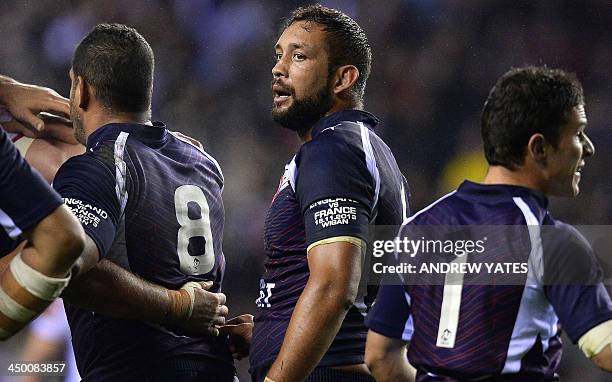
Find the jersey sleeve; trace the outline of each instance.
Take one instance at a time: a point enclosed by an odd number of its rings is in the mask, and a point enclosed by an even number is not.
[[[23,232],[30,229],[60,206],[62,202],[60,197],[47,183],[37,171],[32,168],[18,152],[4,131],[0,129],[0,158],[2,165],[0,169],[0,224],[3,229],[0,241],[0,256],[5,254],[15,248],[16,242]]]
[[[576,343],[587,331],[605,321],[612,319],[612,300],[602,281],[602,272],[591,247],[587,240],[574,228],[565,224],[559,224],[554,230],[550,230],[543,238],[543,244],[545,248],[544,269],[545,293],[555,310],[563,327],[572,341]]]
[[[305,227],[306,245],[309,249],[316,243],[338,239],[351,242],[351,238],[357,239],[355,244],[367,240],[368,228],[374,195],[373,179],[367,168],[362,151],[331,135],[318,138],[303,146],[298,156],[297,163],[296,193],[303,213]]]
[[[53,183],[53,185],[63,198],[65,203],[81,223],[86,233],[97,245],[100,257],[104,257],[114,241],[121,217],[121,208],[117,194],[118,189],[114,165],[87,153],[70,159],[60,168]]]
[[[414,329],[410,315],[410,298],[403,285],[381,285],[378,292],[375,302],[366,319],[366,326],[370,329],[389,338],[401,339],[405,341],[410,341]]]

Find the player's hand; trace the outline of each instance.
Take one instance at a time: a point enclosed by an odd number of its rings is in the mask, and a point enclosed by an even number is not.
[[[221,293],[213,293],[206,291],[214,284],[211,282],[201,282],[202,289],[195,289],[196,293],[193,310],[190,320],[186,323],[196,328],[205,327],[208,334],[215,336],[219,335],[218,326],[224,325],[228,314],[228,308],[225,304],[226,300],[225,294]]]
[[[226,317],[228,314],[228,309],[225,305],[226,297],[223,293],[213,293],[206,291],[214,284],[210,281],[197,283],[193,282],[186,283],[179,291],[168,291],[172,301],[172,308],[169,314],[169,320],[168,324],[180,332],[193,335],[201,335],[206,334],[214,336],[218,336],[219,332],[218,327],[224,325]]]
[[[254,324],[253,319],[253,315],[249,314],[243,314],[227,321],[225,325],[221,326],[219,330],[221,334],[229,334],[229,349],[234,359],[239,360],[249,355],[249,352]]]
[[[53,90],[49,88],[20,83],[13,80],[11,81],[3,81],[0,85],[0,101],[17,120],[34,129],[40,131],[44,128],[44,121],[36,115],[43,111],[51,112],[57,114],[69,116],[70,112],[69,100],[63,97]]]
[[[16,120],[12,120],[4,123],[2,125],[7,132],[14,133],[18,133],[26,137],[35,139],[38,138],[52,138],[70,144],[79,144],[75,137],[72,123],[69,119],[44,112],[39,114],[39,116],[44,122],[44,129],[39,131],[31,128]]]
[[[40,116],[44,122],[45,126],[42,132],[43,136],[56,139],[69,144],[79,144],[75,137],[72,121],[66,118],[48,113],[43,112],[38,115]]]

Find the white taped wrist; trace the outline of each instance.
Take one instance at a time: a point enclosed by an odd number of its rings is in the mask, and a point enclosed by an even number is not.
[[[13,299],[6,294],[4,290],[0,287],[0,311],[9,318],[15,321],[20,322],[25,322],[29,320],[34,317],[38,313],[31,310],[23,306]]]
[[[590,358],[600,353],[607,345],[612,344],[612,320],[608,320],[592,328],[579,339],[578,344],[580,348],[587,357]]]
[[[189,320],[193,312],[193,310],[195,302],[195,294],[194,289],[202,289],[202,287],[199,283],[191,281],[183,285],[181,288],[187,292],[190,298],[190,302],[189,309],[186,316],[186,320]]]
[[[22,259],[20,253],[10,262],[10,268],[15,279],[25,289],[33,295],[43,300],[52,301],[57,298],[68,284],[70,280],[70,273],[64,278],[55,278],[47,276],[29,266]]]

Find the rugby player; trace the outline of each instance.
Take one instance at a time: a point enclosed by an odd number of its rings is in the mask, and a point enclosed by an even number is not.
[[[102,24],[95,27],[76,48],[70,72],[71,81],[70,114],[77,140],[86,147],[86,152],[65,162],[56,175],[53,185],[81,222],[86,233],[85,248],[78,262],[77,275],[63,296],[71,329],[78,368],[83,379],[92,381],[193,380],[233,381],[235,372],[226,336],[216,336],[227,315],[224,294],[204,291],[202,284],[216,292],[220,291],[225,264],[221,243],[224,220],[222,199],[223,176],[215,160],[193,144],[169,132],[163,123],[149,121],[153,80],[153,52],[144,38],[133,29],[119,24]]]
[[[0,224],[3,228],[0,232],[0,267],[0,340],[5,340],[17,332],[41,312],[59,295],[69,282],[71,275],[70,270],[83,248],[83,231],[75,218],[63,204],[61,199],[46,183],[42,177],[27,164],[4,131],[0,128],[0,156],[2,163],[0,174]],[[49,89],[20,83],[8,77],[0,76],[0,103],[5,104],[9,110],[23,120],[42,128],[41,122],[34,114],[42,110],[66,112],[65,100]],[[15,253],[7,256],[24,239],[28,239],[30,245]]]
[[[490,262],[513,252],[528,265],[528,271],[511,285],[465,285],[461,282],[445,285],[386,285],[381,287],[375,304],[367,319],[369,330],[365,361],[378,381],[411,381],[413,377],[408,361],[417,369],[416,381],[556,381],[562,348],[560,340],[561,326],[590,360],[605,370],[612,371],[612,301],[601,280],[601,273],[590,245],[576,229],[552,217],[547,209],[547,195],[576,196],[579,191],[580,173],[587,159],[594,154],[594,146],[584,131],[587,124],[582,86],[575,77],[560,70],[543,67],[526,67],[511,70],[500,78],[489,94],[483,110],[481,124],[485,155],[490,167],[482,184],[465,181],[459,188],[413,216],[401,228],[399,238],[407,237],[411,228],[421,229],[425,226],[506,226],[506,231],[495,239],[495,248],[483,253]],[[513,235],[508,227],[524,227]]]
[[[0,127],[7,131],[9,137],[18,149],[21,154],[32,167],[40,172],[47,181],[51,183],[57,171],[66,160],[76,155],[84,153],[85,148],[75,140],[71,121],[55,115],[44,113],[38,114],[44,124],[44,128],[40,130],[35,130],[14,119],[10,113],[0,105]],[[229,348],[234,359],[241,359],[248,355],[251,333],[253,324],[251,315],[245,314],[229,319],[224,326],[219,327],[220,332],[229,335],[230,344]],[[182,138],[203,149],[202,143],[175,130],[171,133]],[[7,260],[21,251],[26,242],[24,242],[2,260]],[[111,312],[111,315],[119,317],[122,311],[117,312]],[[71,343],[69,351],[74,362],[72,344]],[[192,323],[198,329],[199,323]],[[75,362],[74,371],[78,375]],[[199,309],[196,305],[193,309]]]
[[[378,118],[363,110],[363,96],[371,64],[371,51],[366,35],[356,22],[341,12],[318,5],[296,9],[284,24],[276,46],[276,63],[272,70],[273,119],[281,125],[296,132],[304,143],[286,167],[265,221],[266,272],[260,282],[260,294],[250,358],[253,381],[292,381],[372,381],[363,360],[366,334],[364,319],[373,295],[366,295],[365,278],[360,287],[369,224],[399,225],[408,213],[407,185],[389,148],[373,131]]]

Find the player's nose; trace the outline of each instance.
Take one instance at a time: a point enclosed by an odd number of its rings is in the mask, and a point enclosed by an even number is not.
[[[275,79],[281,77],[286,77],[287,75],[287,66],[285,61],[283,58],[279,58],[276,62],[272,69],[272,74]]]

